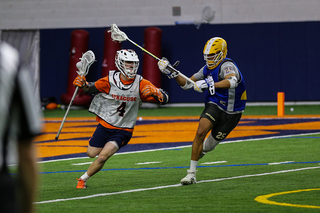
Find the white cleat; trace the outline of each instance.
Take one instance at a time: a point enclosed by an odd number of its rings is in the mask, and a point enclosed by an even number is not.
[[[187,176],[182,179],[181,179],[180,183],[183,185],[188,185],[195,184],[196,182],[196,171],[193,171],[187,170],[188,173]]]

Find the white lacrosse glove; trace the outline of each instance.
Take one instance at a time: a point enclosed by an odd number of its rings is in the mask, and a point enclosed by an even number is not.
[[[208,76],[206,79],[202,80],[196,81],[194,86],[194,90],[201,93],[205,90],[209,88],[209,91],[211,95],[214,95],[215,93],[214,81],[212,77],[213,76]]]
[[[176,71],[169,67],[171,66],[175,68],[177,65],[178,67],[179,61],[175,62],[176,63],[172,66],[168,60],[164,57],[162,59],[158,61],[158,66],[160,70],[163,74],[167,75],[167,76],[169,79],[177,77],[179,74],[180,73]]]
[[[208,88],[208,86],[205,80],[199,80],[198,82],[197,80],[193,86],[194,90],[201,93]]]
[[[167,59],[163,57],[162,59],[157,62],[159,63],[157,63],[160,70],[163,74],[167,75],[171,74],[171,70],[167,69],[168,65],[170,64],[168,60]]]

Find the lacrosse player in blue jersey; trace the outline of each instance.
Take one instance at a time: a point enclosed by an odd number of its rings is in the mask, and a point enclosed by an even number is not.
[[[227,43],[223,38],[215,37],[208,40],[204,47],[203,53],[206,64],[190,78],[196,83],[194,85],[181,76],[178,71],[172,69],[170,63],[166,58],[162,58],[158,63],[159,69],[170,78],[174,78],[183,90],[187,90],[192,88],[199,93],[205,92],[205,108],[200,117],[199,124],[192,146],[192,150],[190,168],[187,172],[187,176],[181,180],[181,185],[188,185],[196,183],[196,169],[198,161],[208,152],[212,151],[237,125],[245,108],[247,96],[246,95],[245,83],[242,75],[234,61],[226,57],[227,53]],[[211,134],[205,139],[206,135],[211,131]]]

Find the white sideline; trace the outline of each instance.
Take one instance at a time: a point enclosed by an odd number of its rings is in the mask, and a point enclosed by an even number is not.
[[[145,191],[161,189],[176,187],[182,186],[181,184],[176,184],[172,185],[162,186],[148,188],[144,188],[138,189],[128,190],[110,193],[103,193],[85,196],[61,199],[50,200],[44,201],[34,202],[34,204],[39,204],[50,203],[66,201],[75,200],[87,199],[96,197],[112,195],[123,194],[128,193]],[[291,172],[306,170],[313,169],[319,169],[320,167],[320,166],[316,167],[308,167],[296,169],[278,171],[267,173],[256,174],[248,175],[234,176],[236,177],[221,178],[209,180],[206,180],[198,181],[197,184],[202,183],[213,182],[227,180],[237,179],[242,178],[253,177],[269,175],[284,173]],[[191,187],[189,186],[183,186],[185,187]]]

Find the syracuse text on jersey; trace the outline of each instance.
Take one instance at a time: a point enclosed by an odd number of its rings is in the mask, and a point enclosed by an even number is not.
[[[130,97],[122,96],[111,94],[113,98],[117,100],[132,101],[136,101],[137,97]]]

